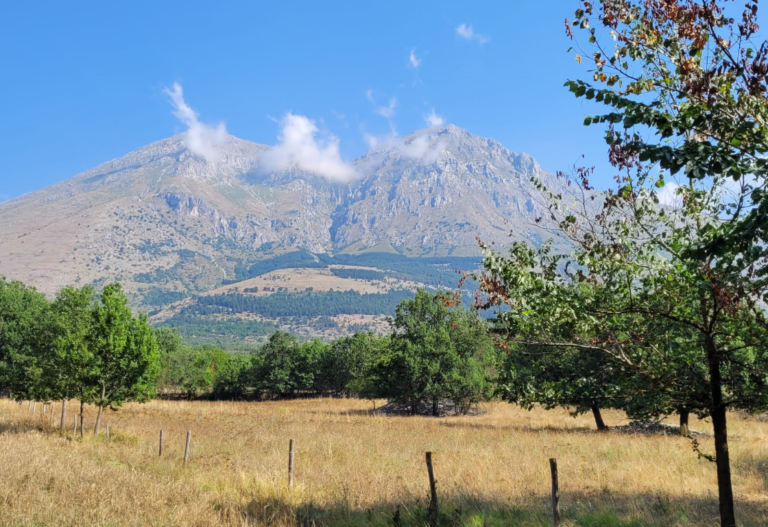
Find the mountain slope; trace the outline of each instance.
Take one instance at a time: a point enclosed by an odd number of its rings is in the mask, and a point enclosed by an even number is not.
[[[356,162],[360,171],[371,174],[354,189],[354,197],[346,208],[333,239],[336,250],[355,244],[369,247],[388,242],[401,253],[412,256],[456,254],[461,255],[478,255],[476,236],[490,242],[507,243],[511,225],[519,226],[512,234],[515,239],[536,237],[539,233],[532,225],[535,217],[543,212],[530,196],[530,176],[535,175],[550,184],[557,185],[555,178],[541,169],[535,161],[525,154],[515,155],[495,140],[478,137],[451,125],[443,127],[421,131],[370,152]]]
[[[182,135],[161,140],[67,180],[0,205],[0,274],[27,282],[50,294],[65,285],[120,280],[138,304],[161,306],[186,294],[205,292],[239,276],[257,262],[300,248],[316,255],[376,251],[394,252],[413,257],[436,255],[478,256],[476,237],[503,245],[514,239],[539,240],[541,235],[532,222],[542,211],[531,197],[530,175],[535,174],[553,187],[560,183],[527,155],[512,153],[498,143],[450,125],[421,131],[378,147],[353,163],[361,178],[349,184],[332,183],[322,177],[294,169],[271,174],[259,169],[259,156],[270,148],[230,136],[213,163],[189,153]]]

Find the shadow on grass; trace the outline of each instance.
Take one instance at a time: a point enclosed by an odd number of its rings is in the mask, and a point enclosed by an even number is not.
[[[0,434],[10,433],[11,434],[24,434],[35,431],[43,433],[56,432],[58,431],[42,421],[38,422],[32,419],[23,419],[23,420],[4,422],[0,423]]]
[[[502,425],[496,424],[474,423],[463,421],[459,422],[451,421],[440,422],[440,426],[452,428],[483,429],[505,430],[518,432],[533,433],[573,434],[589,434],[589,435],[610,433],[611,429],[599,431],[595,428],[584,427],[573,427],[569,428],[553,426],[540,426],[540,427],[510,423]]]
[[[652,494],[624,495],[596,492],[561,495],[561,526],[596,527],[662,527],[708,525],[718,524],[718,504],[714,497],[705,499],[691,498],[684,499]],[[306,527],[336,526],[411,527],[431,525],[427,499],[398,503],[381,503],[363,511],[342,503],[322,507],[312,503],[290,505],[277,497],[254,499],[244,506],[228,506],[222,503],[214,505],[224,521],[238,520],[247,525],[272,525]],[[509,526],[532,527],[553,525],[550,496],[532,495],[516,502],[502,503],[470,495],[441,496],[439,525],[443,527],[482,527]],[[738,501],[736,507],[739,524],[744,527],[768,526],[768,510],[763,503]]]
[[[59,437],[69,441],[84,441],[135,445],[139,443],[139,438],[123,432],[112,430],[108,440],[104,429],[98,435],[94,435],[92,429],[86,428],[84,435],[81,437],[79,427],[75,433],[72,426],[64,429],[59,428],[58,424],[52,425],[42,422],[36,422],[32,420],[19,420],[19,421],[0,423],[0,435],[6,434],[14,434],[21,435],[35,432],[46,435],[50,437]]]

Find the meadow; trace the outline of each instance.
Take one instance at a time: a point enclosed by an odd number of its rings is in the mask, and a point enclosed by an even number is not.
[[[110,425],[110,438],[91,435],[97,409],[86,407],[86,437],[72,434],[72,413],[78,404],[71,401],[66,431],[51,425],[39,402],[34,415],[25,404],[0,399],[0,524],[4,526],[157,525],[202,526],[425,525],[429,488],[424,453],[432,450],[443,525],[492,526],[551,526],[549,458],[557,458],[560,476],[562,524],[566,526],[718,526],[715,464],[696,456],[689,440],[678,436],[654,436],[595,431],[591,416],[572,418],[565,409],[525,411],[507,403],[488,403],[482,415],[438,418],[370,415],[371,402],[353,399],[322,399],[262,402],[153,401],[146,404],[128,404],[117,412],[107,411],[103,422]],[[729,424],[738,522],[745,527],[768,526],[768,422],[732,412]],[[287,487],[288,439],[295,439],[295,486]],[[609,426],[627,423],[623,413],[607,411],[603,414]],[[186,430],[192,430],[190,459],[185,467],[182,463]],[[692,418],[691,429],[707,431],[712,425]],[[164,456],[158,457],[159,430],[164,429]],[[711,438],[701,438],[701,451],[711,452]],[[60,405],[56,403],[54,423],[58,424]]]

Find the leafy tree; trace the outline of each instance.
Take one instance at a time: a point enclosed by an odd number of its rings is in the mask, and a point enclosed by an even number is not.
[[[250,364],[250,360],[247,354],[243,353],[236,353],[232,354],[228,354],[225,360],[217,365],[217,373],[213,388],[213,397],[238,398],[245,396],[246,388],[244,382],[245,375]]]
[[[90,380],[91,399],[99,408],[95,429],[96,434],[99,430],[104,406],[119,407],[126,400],[146,401],[154,395],[155,384],[160,367],[160,358],[156,338],[145,314],[134,317],[127,303],[127,299],[119,284],[110,284],[105,287],[98,302],[92,309],[92,323],[88,340],[94,357],[93,370]]]
[[[13,398],[45,398],[47,393],[42,384],[42,372],[38,359],[46,344],[47,326],[49,305],[44,295],[18,281],[9,281],[0,276],[0,388],[8,390]]]
[[[721,497],[727,503],[730,487],[726,419],[727,408],[755,411],[768,409],[768,321],[762,307],[748,298],[757,286],[748,273],[733,270],[738,254],[720,261],[703,262],[684,256],[698,240],[685,218],[695,215],[690,211],[685,215],[652,208],[653,202],[641,187],[635,187],[636,192],[613,204],[609,198],[590,228],[586,222],[562,220],[561,231],[577,245],[573,255],[551,258],[544,249],[535,250],[516,243],[508,258],[489,251],[482,283],[489,296],[487,305],[503,303],[509,308],[494,319],[493,326],[513,345],[512,354],[545,352],[541,364],[556,367],[543,377],[536,372],[530,380],[536,384],[530,401],[566,403],[573,389],[560,387],[575,380],[573,374],[588,374],[592,363],[595,369],[583,386],[611,391],[614,405],[636,415],[660,416],[680,408],[712,418]],[[566,371],[573,357],[577,358],[574,372]],[[696,199],[688,194],[686,199],[692,204]],[[519,384],[512,383],[512,390],[519,389]],[[608,368],[611,376],[601,375]],[[657,228],[657,235],[647,236]]]
[[[160,372],[158,376],[157,386],[159,391],[163,392],[179,386],[176,382],[174,369],[176,362],[184,347],[183,338],[176,328],[159,327],[154,330],[160,356]]]
[[[390,349],[380,360],[373,372],[381,395],[399,403],[410,405],[412,415],[416,413],[419,403],[426,400],[432,402],[432,415],[439,415],[439,399],[450,399],[465,407],[489,395],[493,386],[490,376],[495,362],[495,350],[493,344],[479,319],[456,305],[456,299],[443,293],[434,295],[423,289],[418,291],[414,299],[401,302],[397,307],[393,327]]]
[[[655,220],[677,233],[662,244],[665,229],[657,230],[645,217],[646,237],[653,241],[654,249],[665,252],[671,265],[669,282],[646,283],[647,314],[665,317],[674,327],[673,340],[678,340],[684,326],[697,337],[700,345],[679,348],[700,351],[709,390],[708,412],[713,421],[719,492],[721,525],[729,527],[735,525],[727,441],[726,409],[733,406],[756,410],[764,407],[762,380],[762,352],[754,339],[760,335],[763,313],[756,305],[764,299],[768,249],[768,195],[764,189],[768,168],[768,130],[765,125],[768,114],[768,44],[753,42],[758,37],[757,0],[748,0],[740,18],[730,18],[726,0],[683,1],[601,0],[597,2],[583,0],[568,28],[581,28],[593,48],[590,59],[595,67],[591,81],[570,81],[566,84],[576,96],[594,100],[610,107],[609,113],[585,118],[585,125],[605,123],[611,161],[618,169],[637,172],[635,179],[619,178],[619,189],[608,200],[634,198],[657,199],[650,186],[665,187],[665,178],[682,171],[686,183],[677,189],[685,213],[677,224]],[[650,163],[662,169],[658,178],[645,178]],[[670,293],[677,304],[665,308],[661,293]],[[684,376],[689,381],[701,374],[697,367]],[[647,209],[641,205],[635,209],[635,220]]]
[[[252,365],[248,376],[251,385],[258,394],[274,397],[283,397],[294,396],[301,392],[312,391],[314,384],[314,370],[319,351],[323,345],[319,340],[301,346],[296,337],[284,332],[275,332],[264,346],[252,357]]]
[[[225,397],[240,396],[244,394],[241,376],[248,363],[247,355],[243,354],[234,355],[214,347],[193,348],[186,346],[177,330],[166,328],[155,329],[160,355],[160,373],[158,379],[158,388],[166,392],[182,389],[190,399],[200,392],[212,392],[215,397]]]
[[[196,396],[200,390],[209,390],[214,384],[213,371],[210,358],[199,350],[184,345],[181,337],[177,331],[159,327],[156,331],[161,365],[158,386],[165,391],[181,389],[190,398]]]
[[[315,389],[322,394],[330,394],[338,396],[352,394],[366,396],[370,390],[366,385],[369,378],[369,372],[376,361],[382,354],[388,345],[388,339],[379,337],[372,333],[357,333],[353,335],[337,339],[324,349],[318,361],[317,373],[315,381]]]
[[[92,286],[85,286],[81,288],[66,287],[59,291],[51,305],[51,323],[53,327],[51,343],[42,354],[41,361],[44,383],[48,387],[50,399],[62,399],[62,404],[60,425],[63,429],[65,425],[67,403],[70,398],[77,396],[81,401],[85,400],[94,362],[94,358],[89,342],[92,320],[92,308],[95,297]]]

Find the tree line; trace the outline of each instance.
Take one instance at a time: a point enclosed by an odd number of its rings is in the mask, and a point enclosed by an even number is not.
[[[134,315],[119,284],[110,284],[98,295],[91,286],[63,289],[50,301],[34,288],[0,278],[0,389],[13,398],[43,401],[62,400],[62,427],[68,399],[79,399],[81,415],[85,404],[95,404],[100,409],[94,431],[98,434],[103,408],[117,409],[124,401],[147,401],[155,395],[255,400],[320,396],[345,396],[388,399],[414,413],[426,404],[437,416],[441,401],[449,401],[457,411],[466,411],[474,404],[493,396],[499,365],[498,351],[478,314],[465,308],[456,296],[420,290],[397,305],[390,335],[359,333],[330,342],[315,340],[304,342],[285,332],[275,331],[263,345],[250,353],[232,353],[213,347],[196,348],[185,345],[179,333],[169,328],[151,328],[145,314]]]
[[[43,401],[62,400],[61,427],[65,424],[67,400],[79,399],[81,423],[85,403],[94,404],[99,409],[94,431],[98,433],[104,408],[116,408],[128,400],[145,401],[153,397],[160,364],[160,356],[154,331],[145,314],[134,315],[119,284],[108,284],[99,295],[91,285],[80,288],[64,287],[51,302],[43,294],[20,282],[0,278],[0,389],[13,398]]]
[[[193,397],[203,394],[210,397],[264,399],[325,396],[345,396],[369,398],[385,398],[415,413],[425,404],[437,416],[441,401],[449,401],[457,411],[466,411],[473,405],[494,395],[500,360],[499,352],[481,319],[451,295],[420,290],[413,297],[402,300],[395,309],[391,334],[380,336],[370,333],[358,333],[329,342],[314,340],[303,342],[284,332],[275,332],[263,346],[251,353],[230,354],[211,347],[197,349],[186,346],[178,333],[162,327],[157,332],[162,364],[158,387],[161,393]]]
[[[413,291],[406,289],[393,289],[384,293],[361,293],[352,290],[342,291],[303,292],[293,293],[281,291],[265,296],[247,295],[233,293],[197,296],[194,304],[184,308],[182,314],[208,315],[226,313],[256,313],[271,318],[298,316],[302,317],[335,316],[343,314],[391,315],[400,301],[413,296]]]

